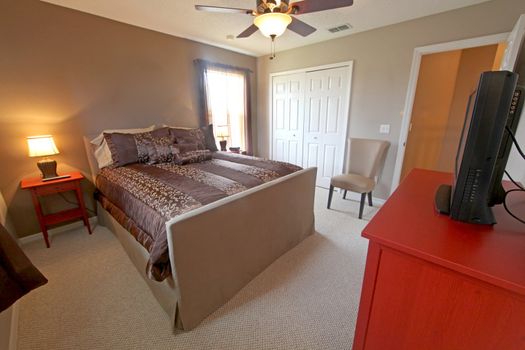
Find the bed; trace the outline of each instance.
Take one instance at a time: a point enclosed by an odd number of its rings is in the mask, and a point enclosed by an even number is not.
[[[264,181],[241,191],[234,190],[226,197],[205,200],[203,205],[173,216],[162,222],[165,242],[159,246],[167,245],[166,260],[160,255],[161,269],[151,260],[152,256],[136,237],[125,229],[131,227],[118,215],[118,207],[109,205],[110,200],[102,192],[97,203],[98,222],[112,231],[119,240],[130,258],[160,304],[170,317],[173,327],[182,330],[191,330],[209,315],[224,304],[275,260],[299,243],[314,231],[314,219],[313,208],[316,168],[296,169],[271,181]],[[99,173],[104,174],[104,169],[100,171],[93,155],[89,136],[84,138],[91,171],[91,180],[102,187],[108,187],[96,180]],[[214,151],[215,162],[226,162],[230,158],[243,164],[258,160],[252,157],[247,157]],[[200,164],[192,164],[192,168],[210,166],[207,160]],[[130,169],[137,172],[143,168],[133,164]],[[166,166],[156,166],[155,171]]]

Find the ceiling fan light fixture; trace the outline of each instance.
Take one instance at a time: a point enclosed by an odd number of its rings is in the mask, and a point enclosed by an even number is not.
[[[285,31],[288,25],[291,23],[292,19],[288,14],[282,13],[275,13],[266,13],[258,16],[254,19],[254,23],[259,29],[263,35],[270,38],[271,36],[277,37],[281,36]]]

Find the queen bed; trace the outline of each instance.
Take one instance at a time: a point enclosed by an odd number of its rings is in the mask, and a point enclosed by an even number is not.
[[[280,256],[295,246],[314,231],[313,206],[316,168],[303,169],[289,164],[223,152],[209,151],[187,152],[167,161],[150,163],[132,162],[119,166],[108,166],[100,169],[93,153],[92,137],[86,137],[85,142],[93,180],[96,185],[97,211],[99,223],[107,227],[116,235],[130,258],[160,304],[170,317],[173,327],[189,331],[230,299],[242,288]],[[176,133],[172,141],[176,143],[177,150],[186,148],[184,137]],[[184,158],[184,154],[193,156]]]

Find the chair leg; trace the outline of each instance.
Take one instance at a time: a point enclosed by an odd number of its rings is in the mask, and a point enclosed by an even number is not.
[[[330,209],[332,199],[334,188],[334,186],[330,185],[329,192],[328,200],[327,209]]]
[[[348,190],[344,190],[343,200],[344,199],[346,199],[347,191]]]
[[[368,194],[368,200],[369,206],[373,207],[371,206],[373,206],[372,199],[372,193],[371,190]]]
[[[360,206],[359,215],[359,219],[362,219],[362,217],[365,201],[366,197],[366,193],[362,193],[361,196]]]

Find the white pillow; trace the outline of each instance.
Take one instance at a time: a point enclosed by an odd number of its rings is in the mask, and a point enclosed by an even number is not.
[[[109,148],[103,134],[106,133],[120,133],[133,134],[151,131],[155,129],[155,125],[146,128],[128,129],[111,129],[105,130],[96,137],[89,142],[94,146],[94,156],[96,159],[100,170],[101,168],[111,165],[113,162]]]

